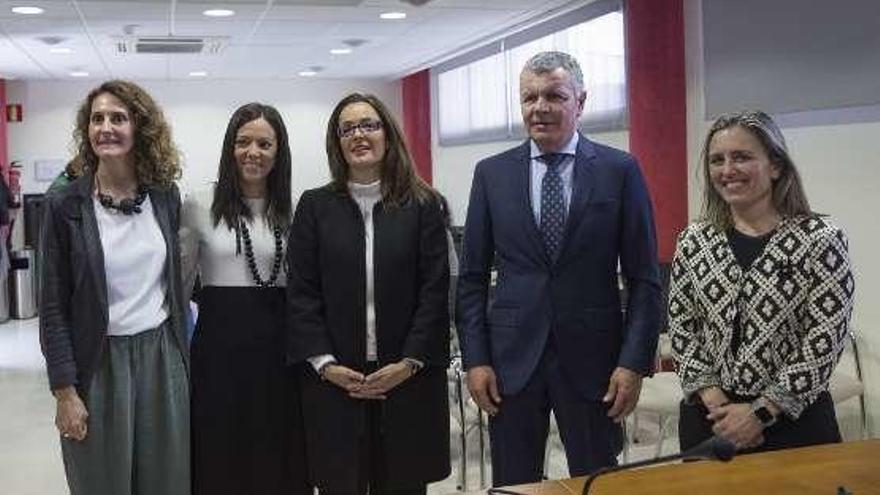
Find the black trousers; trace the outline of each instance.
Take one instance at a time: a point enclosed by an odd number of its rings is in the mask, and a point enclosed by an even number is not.
[[[321,495],[426,495],[426,484],[410,488],[389,490],[385,488],[389,479],[394,474],[388,472],[385,460],[382,436],[382,427],[381,423],[383,400],[374,400],[365,402],[365,417],[366,433],[362,438],[360,467],[353,467],[358,469],[359,489],[357,494],[347,494],[321,490]],[[375,372],[379,367],[377,362],[368,362],[365,368],[365,375]]]
[[[840,443],[841,439],[833,403],[830,395],[827,391],[821,393],[815,402],[809,405],[795,422],[782,415],[775,424],[764,431],[765,442],[757,448],[744,450],[739,453],[748,453],[761,452],[829,443]],[[679,432],[680,449],[684,451],[713,436],[711,421],[705,418],[709,410],[698,400],[692,404],[680,403]],[[732,402],[751,402],[755,397],[744,397],[728,394]]]

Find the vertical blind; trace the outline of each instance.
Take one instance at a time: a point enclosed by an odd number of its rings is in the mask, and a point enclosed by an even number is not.
[[[626,119],[626,93],[623,18],[619,2],[606,2],[613,6],[611,11],[603,11],[578,23],[547,32],[548,28],[534,30],[539,34],[529,37],[527,32],[502,41],[481,51],[481,56],[459,57],[459,61],[448,64],[435,71],[438,130],[441,145],[449,145],[515,139],[524,135],[519,108],[519,75],[526,61],[536,53],[551,50],[567,52],[577,59],[583,71],[587,98],[581,122],[582,129],[592,132],[625,128]]]

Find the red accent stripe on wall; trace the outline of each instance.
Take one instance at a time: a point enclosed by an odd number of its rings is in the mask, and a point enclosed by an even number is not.
[[[6,179],[9,170],[8,153],[8,140],[6,107],[7,103],[6,90],[6,82],[4,79],[0,79],[0,173]]]
[[[670,261],[674,254],[676,236],[687,224],[687,138],[683,0],[627,0],[624,6],[627,58],[627,81],[629,104],[629,136],[630,152],[637,157],[644,173],[654,203],[660,261]]]
[[[425,69],[402,79],[403,126],[410,152],[413,158],[418,173],[427,183],[432,184],[431,126],[430,91],[430,83],[429,70]]]

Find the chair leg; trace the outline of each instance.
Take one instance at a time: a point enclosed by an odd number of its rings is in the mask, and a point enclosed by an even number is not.
[[[662,448],[665,437],[666,428],[668,420],[666,416],[661,414],[659,417],[659,430],[658,434],[657,445],[655,453],[655,458],[659,457],[662,452]]]
[[[479,461],[480,483],[480,487],[484,488],[486,485],[485,449],[485,445],[483,421],[483,412],[478,407],[477,412],[479,440]]]
[[[464,396],[462,382],[462,377],[460,373],[456,382],[456,389],[461,429],[460,440],[461,458],[460,456],[459,491],[466,491],[467,487],[467,444],[466,439],[468,427],[467,426]]]
[[[622,462],[625,464],[629,462],[630,446],[631,439],[630,436],[631,432],[629,431],[628,422],[628,416],[622,423],[623,444],[622,453]]]
[[[632,415],[633,417],[633,429],[631,437],[632,438],[632,442],[636,444],[640,442],[638,435],[639,428],[638,423],[638,417],[639,417],[638,413],[634,411]]]
[[[860,420],[861,439],[864,440],[868,439],[867,415],[866,411],[864,393],[859,395],[859,404],[861,417]]]

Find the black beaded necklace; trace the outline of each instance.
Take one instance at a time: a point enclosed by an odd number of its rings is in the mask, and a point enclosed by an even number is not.
[[[283,254],[282,236],[281,229],[277,226],[273,226],[273,234],[275,247],[274,260],[269,279],[264,281],[260,275],[256,263],[249,231],[245,219],[239,220],[239,230],[244,243],[244,250],[247,265],[250,271],[255,284],[259,287],[276,287],[276,282],[280,271]]]
[[[96,174],[95,179],[97,187],[97,197],[100,204],[106,209],[115,210],[120,212],[125,215],[129,215],[138,214],[142,212],[141,206],[147,197],[148,192],[147,188],[142,185],[138,187],[137,193],[134,198],[123,198],[117,203],[111,195],[103,193],[101,189],[101,185]]]

